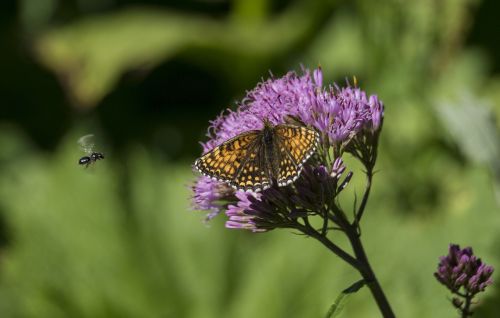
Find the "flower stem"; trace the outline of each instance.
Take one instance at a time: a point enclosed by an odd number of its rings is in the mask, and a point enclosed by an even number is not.
[[[472,316],[472,312],[470,311],[470,307],[472,303],[472,298],[473,298],[468,292],[467,295],[465,297],[465,303],[463,308],[461,309],[462,313],[461,317],[464,318],[468,318],[466,317]]]
[[[384,318],[394,318],[395,316],[385,295],[369,263],[355,225],[348,225],[344,224],[343,228],[350,241],[352,247],[356,257],[353,257],[331,241],[327,236],[323,235],[307,224],[298,228],[300,230],[304,233],[318,240],[335,254],[358,270],[369,288]]]
[[[372,169],[368,169],[366,173],[367,179],[365,190],[361,203],[356,213],[354,223],[356,227],[357,228],[358,228],[366,206],[370,192],[372,183],[373,172]]]
[[[378,306],[380,311],[384,318],[391,318],[395,317],[395,316],[382,288],[381,287],[369,262],[363,247],[355,225],[347,226],[346,233],[349,239],[355,255],[358,262],[362,265],[360,269],[358,269],[361,275],[366,282]]]
[[[307,235],[311,236],[319,241],[326,247],[336,255],[358,270],[361,270],[361,266],[359,262],[352,256],[343,250],[338,246],[330,240],[328,239],[326,235],[323,235],[317,231],[311,226],[307,222],[306,226],[301,226],[296,228],[298,229]]]

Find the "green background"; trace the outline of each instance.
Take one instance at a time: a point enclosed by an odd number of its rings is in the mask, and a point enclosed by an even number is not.
[[[499,2],[492,0],[349,1],[223,0],[154,1],[110,0],[24,0],[2,2],[0,13],[0,299],[0,317],[323,317],[339,292],[360,278],[357,273],[313,240],[282,229],[259,235],[224,228],[224,215],[204,225],[204,214],[190,209],[189,188],[195,178],[190,166],[199,154],[209,120],[239,100],[263,78],[321,64],[326,82],[343,84],[355,75],[361,88],[385,101],[386,109],[373,192],[363,222],[363,240],[373,266],[398,317],[458,317],[449,302],[450,294],[431,276],[450,242],[471,247],[487,263],[500,269],[500,137],[498,121],[500,114],[500,45]],[[82,154],[75,141],[84,134],[95,133],[106,159],[85,170],[76,163]],[[342,315],[346,317],[375,317],[380,314],[366,287],[350,298]],[[500,295],[495,284],[480,296],[476,317],[496,317],[500,309]],[[363,189],[363,175],[358,166],[348,159],[355,178],[343,200],[348,202]],[[334,232],[333,240],[348,248],[344,239]]]

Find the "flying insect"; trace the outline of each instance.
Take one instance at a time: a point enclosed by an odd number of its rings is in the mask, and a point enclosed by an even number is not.
[[[103,153],[95,151],[94,135],[93,134],[88,134],[79,138],[78,143],[80,148],[87,154],[79,159],[78,164],[87,167],[92,164],[99,160],[104,159]]]

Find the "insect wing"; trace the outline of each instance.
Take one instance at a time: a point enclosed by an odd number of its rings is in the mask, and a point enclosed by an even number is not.
[[[243,164],[236,178],[230,184],[235,188],[240,190],[257,192],[269,188],[271,184],[271,180],[268,169],[268,164],[265,160],[265,149],[261,142],[257,142],[247,155],[247,159]]]
[[[315,131],[305,127],[290,125],[279,125],[275,127],[276,140],[276,157],[278,161],[279,172],[277,178],[278,185],[282,186],[294,182],[300,174],[304,163],[311,157],[316,149],[319,142],[319,134]]]
[[[94,136],[93,134],[90,134],[80,137],[77,142],[78,143],[80,147],[85,153],[90,154],[94,151],[95,146],[94,141]]]
[[[237,187],[235,180],[242,170],[242,167],[251,159],[251,155],[259,140],[259,131],[248,131],[233,138],[223,143],[204,155],[195,162],[195,168],[204,175],[220,181],[226,182],[235,187]]]

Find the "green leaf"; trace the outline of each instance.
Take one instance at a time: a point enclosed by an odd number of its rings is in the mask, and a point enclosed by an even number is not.
[[[362,279],[353,284],[349,287],[342,291],[342,293],[337,297],[335,301],[330,308],[326,316],[326,318],[330,318],[339,317],[339,316],[343,309],[350,295],[357,292],[358,291],[365,285],[365,281]]]

